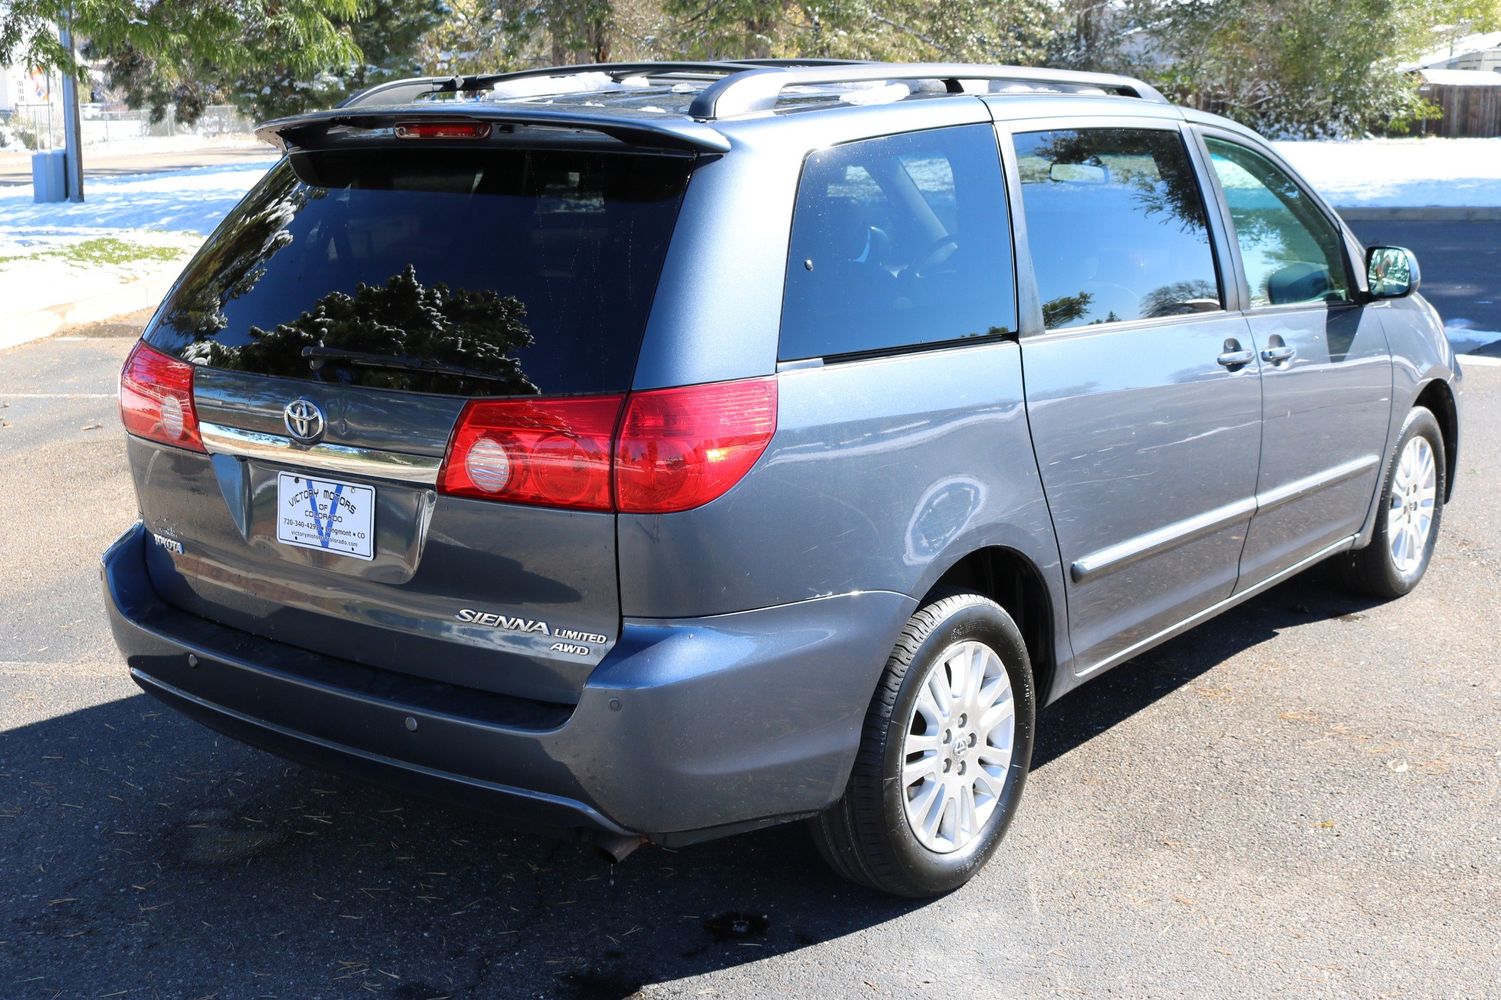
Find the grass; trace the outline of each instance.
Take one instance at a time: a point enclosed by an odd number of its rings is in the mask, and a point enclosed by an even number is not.
[[[133,243],[111,237],[98,237],[40,252],[32,255],[0,257],[0,266],[19,260],[61,259],[75,265],[118,265],[141,262],[166,262],[175,260],[187,251],[180,247]]]

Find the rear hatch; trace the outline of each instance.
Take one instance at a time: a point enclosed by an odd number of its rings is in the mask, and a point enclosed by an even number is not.
[[[281,642],[382,668],[472,688],[554,702],[574,702],[585,678],[618,638],[620,617],[608,450],[620,399],[629,388],[653,294],[693,161],[688,153],[634,149],[613,139],[518,127],[476,143],[384,141],[289,155],[276,165],[211,238],[157,314],[127,370],[165,358],[191,364],[189,422],[196,418],[203,453],[134,436],[128,440],[141,513],[157,540],[147,562],[163,599],[182,610]],[[484,451],[448,469],[444,457],[466,421],[487,413],[518,446],[569,465],[566,475],[519,484],[514,457]]]

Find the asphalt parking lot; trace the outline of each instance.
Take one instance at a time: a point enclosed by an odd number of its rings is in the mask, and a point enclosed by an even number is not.
[[[1501,520],[1501,367],[1470,370],[1458,491],[1428,580],[1405,600],[1373,605],[1299,578],[1084,687],[1042,714],[1035,773],[1000,857],[969,886],[935,903],[897,902],[848,887],[827,873],[797,827],[671,852],[648,847],[614,868],[583,848],[511,832],[491,817],[405,798],[301,768],[221,739],[160,707],[130,684],[110,642],[95,579],[97,553],[135,517],[112,393],[127,338],[49,339],[0,354],[0,905],[0,997],[567,997],[1501,997],[1501,546],[1494,526]]]
[[[1397,220],[1366,217],[1350,220],[1350,227],[1367,246],[1386,244],[1404,246],[1414,251],[1422,269],[1422,291],[1447,321],[1479,331],[1501,331],[1501,220]],[[1501,357],[1501,339],[1485,347],[1480,353]]]

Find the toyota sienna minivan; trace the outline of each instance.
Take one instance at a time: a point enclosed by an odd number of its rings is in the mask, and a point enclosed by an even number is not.
[[[676,845],[802,819],[840,874],[889,893],[928,897],[960,886],[992,855],[1019,805],[1042,708],[1085,680],[1316,564],[1366,593],[1395,598],[1418,584],[1431,558],[1456,469],[1460,372],[1408,251],[1365,246],[1259,136],[1227,120],[1172,105],[1148,85],[1125,77],[998,66],[746,62],[614,64],[383,84],[331,109],[259,127],[285,154],[211,236],[154,315],[121,372],[120,405],[141,519],[104,554],[104,584],[115,636],[137,683],[212,728],[276,753],[586,835],[621,858],[641,842]]]

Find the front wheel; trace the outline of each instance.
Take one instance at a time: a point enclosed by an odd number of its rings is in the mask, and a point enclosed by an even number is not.
[[[1035,699],[1029,658],[1018,628],[1003,608],[979,594],[945,596],[922,607],[912,617],[890,657],[866,719],[860,748],[843,798],[811,823],[816,846],[834,869],[848,879],[898,896],[927,897],[950,891],[970,879],[992,855],[1016,810],[1030,763],[1034,734]]]
[[[1369,546],[1335,559],[1335,564],[1341,581],[1355,591],[1385,598],[1395,598],[1410,592],[1424,576],[1436,545],[1443,513],[1447,469],[1443,438],[1436,417],[1425,407],[1415,407],[1406,418],[1384,480],[1374,536]]]

